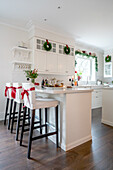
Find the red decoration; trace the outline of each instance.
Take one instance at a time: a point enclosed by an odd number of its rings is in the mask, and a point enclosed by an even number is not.
[[[46,38],[47,46],[49,43],[47,39]]]
[[[21,86],[19,87],[12,87],[12,91],[11,94],[12,98],[14,98],[15,100],[16,96],[16,89],[21,89],[23,87]]]
[[[68,48],[68,45],[65,46]]]
[[[7,87],[6,85],[5,93],[5,97],[7,97],[8,88],[9,89],[14,88],[11,86],[12,87]]]
[[[86,53],[86,51],[81,51],[84,53]]]
[[[77,71],[74,72],[77,73]]]
[[[29,89],[25,90],[24,88],[22,94],[21,92],[22,98],[23,100],[24,98],[25,93],[27,96],[27,98],[30,105],[29,94],[28,90],[29,91],[34,91],[35,89],[35,87],[33,87]],[[25,106],[24,105],[24,107],[25,107]]]
[[[39,86],[39,83],[35,83],[35,85]]]
[[[91,52],[89,52],[89,55],[91,55]]]

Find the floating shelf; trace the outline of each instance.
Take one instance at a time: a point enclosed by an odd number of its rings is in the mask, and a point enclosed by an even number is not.
[[[17,50],[20,51],[32,52],[32,49],[28,49],[23,47],[24,48],[20,47],[13,47],[12,50],[13,51]]]
[[[32,62],[20,61],[15,61],[17,60],[10,62],[13,64],[17,63],[18,64],[32,64]]]

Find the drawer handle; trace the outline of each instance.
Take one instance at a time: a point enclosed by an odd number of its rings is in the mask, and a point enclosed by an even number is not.
[[[98,98],[98,96],[95,97]]]

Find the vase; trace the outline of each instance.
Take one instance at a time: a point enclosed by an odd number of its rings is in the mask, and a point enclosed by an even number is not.
[[[35,83],[35,78],[32,78],[31,81],[34,85]]]

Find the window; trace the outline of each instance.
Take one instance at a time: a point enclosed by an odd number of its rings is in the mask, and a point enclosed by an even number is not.
[[[85,57],[78,55],[80,56],[76,58],[77,63],[76,68],[76,70],[79,76],[80,74],[81,78],[81,81],[85,81],[90,80],[91,81],[95,81],[95,59],[91,58],[85,58]]]
[[[112,77],[112,63],[110,61],[109,63],[105,63],[104,68],[104,77]]]

